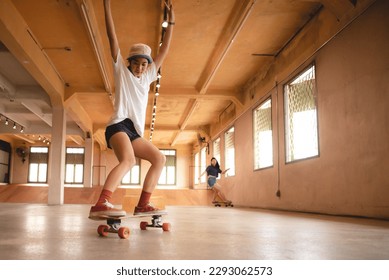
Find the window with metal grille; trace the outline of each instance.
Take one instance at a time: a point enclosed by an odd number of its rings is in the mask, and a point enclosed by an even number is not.
[[[199,179],[199,176],[202,171],[200,171],[199,158],[199,153],[196,153],[194,159],[195,160],[194,167],[194,182],[195,184],[199,184],[200,183],[198,177]]]
[[[135,164],[125,175],[122,179],[121,184],[124,185],[139,185],[140,183],[140,176],[141,172],[140,167],[140,159],[138,158],[136,158]]]
[[[82,184],[83,182],[84,166],[84,148],[66,148],[65,169],[65,183],[70,184]]]
[[[206,147],[203,147],[200,151],[200,168],[201,172],[200,174],[204,172],[205,171],[207,166],[206,155]],[[204,174],[201,178],[200,183],[205,183],[206,181],[206,177]]]
[[[315,75],[315,67],[311,66],[295,78],[289,83],[285,85],[284,89],[285,121],[285,133],[286,155],[286,162],[290,162],[301,159],[318,156],[319,152],[318,143],[318,128],[317,117],[316,98]]]
[[[214,156],[219,163],[220,163],[220,137],[216,139],[213,143],[213,158]]]
[[[28,182],[33,183],[47,183],[47,178],[48,156],[48,147],[30,147],[29,158],[29,169]]]
[[[254,169],[259,169],[269,167],[273,165],[273,155],[272,132],[272,125],[271,110],[272,108],[271,103],[271,99],[269,99],[264,102],[254,109],[253,114],[254,145]]]
[[[166,162],[158,182],[159,185],[176,185],[176,150],[161,150],[161,151],[166,157]]]
[[[231,176],[235,176],[235,155],[234,134],[234,127],[232,127],[227,131],[226,131],[224,135],[225,145],[225,169],[229,169],[226,174],[225,176],[227,177]]]

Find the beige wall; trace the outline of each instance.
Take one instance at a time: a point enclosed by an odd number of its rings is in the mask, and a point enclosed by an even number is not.
[[[292,56],[283,60],[289,65],[302,65],[282,80],[287,81],[300,71],[309,63],[315,62],[318,102],[318,112],[320,156],[316,158],[285,164],[283,116],[282,82],[259,99],[257,104],[271,94],[273,103],[274,167],[253,172],[252,113],[253,106],[234,122],[236,135],[236,176],[222,180],[227,196],[239,205],[301,211],[389,218],[389,88],[389,32],[388,1],[378,1],[361,16],[309,59],[305,61],[297,60]],[[281,193],[280,199],[275,195],[279,185]],[[299,53],[299,45],[289,53]],[[277,82],[277,73],[273,73],[272,79]],[[277,154],[278,140],[280,153]]]

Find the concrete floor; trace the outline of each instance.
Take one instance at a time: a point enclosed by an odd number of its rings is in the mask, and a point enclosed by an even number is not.
[[[0,260],[21,260],[25,259],[52,260],[136,259],[140,260],[149,259],[157,260],[166,259],[196,260],[215,259],[311,260],[346,259],[354,260],[379,259],[389,260],[389,221],[343,217],[237,208],[193,207],[167,207],[169,213],[163,220],[172,224],[172,230],[168,233],[159,229],[139,230],[140,218],[128,219],[123,223],[131,229],[129,240],[121,239],[113,233],[107,237],[99,237],[96,230],[100,222],[87,219],[90,205],[73,205],[51,206],[35,204],[0,203]]]

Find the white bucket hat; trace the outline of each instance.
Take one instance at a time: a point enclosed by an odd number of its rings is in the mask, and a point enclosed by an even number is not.
[[[131,46],[128,58],[126,59],[129,60],[130,60],[134,58],[141,57],[147,59],[149,64],[150,64],[154,61],[153,60],[151,57],[151,49],[148,45],[140,43],[139,43]]]

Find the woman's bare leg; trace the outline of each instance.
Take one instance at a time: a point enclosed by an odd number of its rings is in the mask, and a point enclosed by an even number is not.
[[[132,142],[133,147],[134,151],[136,157],[149,161],[151,165],[146,175],[143,185],[143,190],[151,193],[155,188],[158,182],[161,173],[166,161],[166,157],[152,144],[148,141],[143,138],[138,138]]]
[[[111,171],[108,176],[105,182],[103,189],[108,190],[114,192],[117,188],[125,174],[133,167],[136,161],[134,151],[130,140],[127,134],[123,132],[119,132],[115,134],[110,138],[110,144],[119,162]]]
[[[118,132],[111,137],[110,141],[111,147],[112,147],[119,162],[111,171],[108,176],[106,180],[102,191],[98,200],[95,205],[96,206],[91,207],[90,213],[90,217],[97,217],[101,215],[123,216],[127,213],[123,210],[117,209],[116,210],[110,202],[113,193],[117,188],[121,181],[123,177],[132,167],[135,163],[135,158],[133,149],[130,140],[126,134],[122,132]]]
[[[213,187],[213,188],[217,194],[222,200],[224,202],[228,201],[227,200],[223,193],[221,191],[221,187],[217,182]]]
[[[215,202],[217,197],[218,193],[216,189],[212,188],[214,195],[213,193],[213,197],[212,201]]]

